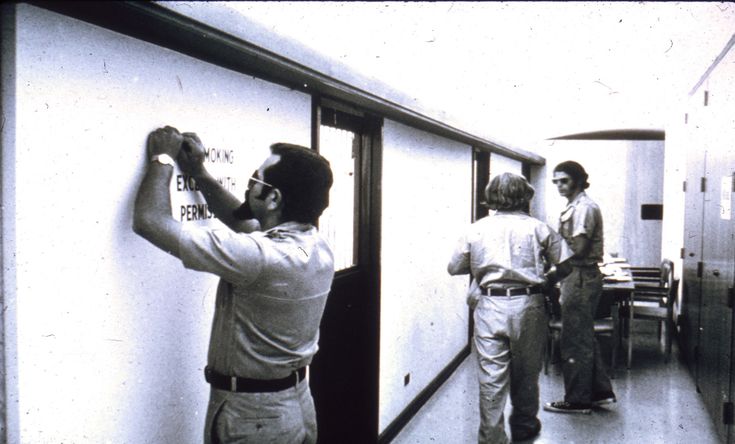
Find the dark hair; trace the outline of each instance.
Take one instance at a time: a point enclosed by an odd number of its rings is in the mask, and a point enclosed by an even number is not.
[[[293,221],[316,224],[317,220],[329,203],[329,191],[333,183],[333,177],[329,162],[322,156],[315,151],[302,146],[285,143],[276,143],[270,146],[272,154],[280,156],[279,161],[265,169],[263,180],[278,188],[283,196],[284,206],[282,216],[285,221]]]
[[[510,173],[504,173],[493,178],[486,187],[485,192],[486,201],[488,207],[494,210],[517,211],[526,209],[535,192],[534,188],[530,185],[524,177]]]
[[[554,172],[563,172],[567,174],[571,177],[575,184],[581,190],[587,189],[589,186],[588,179],[588,175],[583,167],[579,163],[572,161],[566,161],[559,164],[554,168]]]

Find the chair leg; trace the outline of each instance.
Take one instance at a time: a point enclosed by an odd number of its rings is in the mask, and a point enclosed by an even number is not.
[[[632,342],[632,336],[630,333],[628,338],[627,353],[627,369],[630,370],[632,365],[632,351],[633,347]]]
[[[613,332],[611,340],[611,347],[612,351],[611,355],[610,379],[615,379],[615,374],[617,361],[618,337],[617,339],[618,334],[615,332]]]
[[[549,361],[549,365],[553,370],[556,363],[557,348],[557,343],[559,339],[559,336],[557,332],[553,332],[551,336],[550,346]],[[558,375],[558,370],[557,373]]]
[[[629,315],[627,321],[628,326],[627,331],[627,369],[630,370],[632,365],[633,333],[633,308],[632,303],[629,309]]]
[[[673,322],[670,318],[666,320],[665,327],[665,332],[664,336],[665,344],[665,361],[666,363],[670,362],[670,359],[672,351],[672,341],[674,330],[674,326]]]
[[[548,370],[550,358],[551,348],[552,337],[552,333],[548,331],[545,351],[544,370],[544,374],[548,376]]]

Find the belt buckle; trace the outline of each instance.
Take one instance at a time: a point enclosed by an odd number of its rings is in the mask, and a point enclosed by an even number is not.
[[[235,392],[237,392],[237,377],[235,376],[231,376],[230,385],[230,391]]]

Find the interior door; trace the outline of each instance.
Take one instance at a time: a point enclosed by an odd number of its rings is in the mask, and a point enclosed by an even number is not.
[[[703,335],[700,365],[707,370],[702,376],[707,378],[700,385],[705,400],[714,418],[727,418],[731,397],[731,372],[733,345],[733,309],[729,291],[735,281],[735,246],[732,204],[733,176],[735,172],[735,131],[729,123],[729,110],[719,109],[715,103],[708,117],[713,122],[706,134],[707,153],[706,172],[706,186],[703,226],[704,232],[703,243],[702,292],[702,321]],[[723,442],[727,442],[727,436],[730,432],[729,419],[723,421],[716,421],[718,431]],[[723,119],[725,124],[716,124]]]
[[[703,232],[702,221],[703,217],[704,195],[701,182],[705,172],[706,153],[703,148],[701,139],[695,137],[700,134],[698,122],[700,116],[695,112],[688,115],[687,123],[692,133],[689,137],[694,149],[687,150],[687,160],[685,190],[685,229],[683,243],[684,249],[681,278],[682,294],[682,309],[680,321],[681,332],[680,339],[681,347],[698,389],[700,380],[699,369],[700,320],[702,298],[701,291],[701,279],[699,275],[699,264],[702,260],[702,236]]]
[[[310,381],[316,406],[320,443],[376,443],[378,432],[379,324],[379,262],[378,258],[379,228],[380,133],[381,121],[340,105],[319,101],[314,107],[315,143],[320,153],[330,161],[335,179],[330,195],[330,205],[320,219],[318,229],[327,236],[335,255],[336,276],[327,303],[320,331],[320,348],[311,367]]]
[[[727,442],[729,430],[730,414],[731,370],[733,346],[733,310],[729,292],[735,278],[735,247],[732,206],[733,174],[735,170],[735,131],[727,125],[728,111],[714,106],[706,106],[701,111],[700,127],[704,129],[700,136],[705,153],[704,195],[702,214],[702,255],[699,273],[701,278],[700,329],[699,354],[697,362],[697,385],[712,416],[722,442]],[[719,121],[724,118],[725,124]]]

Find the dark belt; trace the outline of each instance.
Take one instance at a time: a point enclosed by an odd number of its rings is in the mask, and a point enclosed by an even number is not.
[[[305,378],[306,374],[306,367],[302,367],[296,370],[287,377],[279,379],[266,380],[246,378],[221,374],[211,369],[207,366],[204,370],[206,381],[214,387],[218,389],[234,392],[246,392],[251,393],[274,392],[281,391],[292,387]]]
[[[486,289],[488,288],[481,288],[481,295],[498,296],[508,296],[525,295],[529,295],[543,293],[543,287],[540,285],[534,285],[534,286],[515,288],[504,289],[494,288]]]

